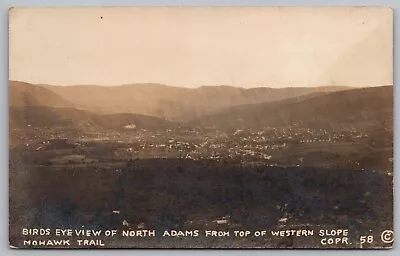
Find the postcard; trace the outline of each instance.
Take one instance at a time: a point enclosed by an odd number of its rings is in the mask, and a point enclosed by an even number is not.
[[[393,215],[393,9],[386,7],[349,7],[16,7],[9,10],[9,243],[12,248],[279,248],[355,249],[391,248],[394,242]]]

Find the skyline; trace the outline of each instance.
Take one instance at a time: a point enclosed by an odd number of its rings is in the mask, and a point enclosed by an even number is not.
[[[363,87],[393,84],[393,13],[390,8],[370,7],[210,7],[100,7],[96,8],[13,8],[10,12],[10,61],[9,79],[37,84],[66,85],[98,85],[105,86],[146,83],[157,83],[170,86],[194,88],[223,85],[246,88],[263,87],[279,88],[286,87],[338,86]]]
[[[204,85],[189,87],[157,83],[148,82],[138,83],[132,82],[134,83],[118,84],[105,85],[87,84],[75,84],[71,85],[49,84],[42,84],[44,83],[39,84],[18,80],[9,80],[9,82],[26,83],[31,84],[37,86],[46,86],[69,87],[91,86],[100,87],[118,87],[127,86],[144,85],[148,84],[149,85],[157,85],[169,87],[188,89],[198,89],[204,87],[225,87],[238,88],[248,90],[246,89],[265,88],[277,89],[294,88],[313,88],[336,87],[346,87],[350,89],[357,89],[375,87],[389,86],[393,86],[393,84],[372,85],[366,86],[357,86],[359,87],[351,86],[334,85],[308,86],[304,85],[304,86],[298,85],[300,86],[283,86],[279,87],[267,86],[261,86],[245,87],[230,85]]]

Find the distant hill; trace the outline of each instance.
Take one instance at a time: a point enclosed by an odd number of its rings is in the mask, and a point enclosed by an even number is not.
[[[9,106],[37,106],[60,107],[72,107],[73,104],[52,91],[45,88],[27,83],[15,81],[9,81]]]
[[[348,87],[333,86],[331,87],[314,87],[310,88],[304,87],[284,88],[280,89],[263,87],[257,88],[246,89],[228,86],[204,86],[192,89],[162,85],[163,84],[129,84],[131,85],[111,86],[99,86],[89,85],[67,86],[58,86],[42,85],[40,86],[60,95],[63,98],[73,103],[76,108],[88,110],[97,113],[107,114],[122,113],[134,113],[160,117],[165,119],[183,121],[198,118],[204,115],[214,113],[226,108],[246,104],[252,104],[275,101],[305,95],[312,93],[325,93],[349,89]]]
[[[347,87],[301,87],[276,89],[263,87],[247,89],[228,86],[205,86],[194,89],[175,87],[158,84],[137,84],[108,87],[102,86],[60,86],[38,85],[15,81],[10,81],[9,87],[10,115],[10,124],[18,126],[28,123],[42,125],[59,125],[110,128],[117,129],[132,123],[144,127],[166,127],[177,124],[165,120],[172,120],[187,123],[192,126],[212,127],[221,129],[252,128],[259,129],[267,126],[276,127],[292,125],[307,127],[340,127],[390,125],[393,118],[393,86],[385,86],[356,89],[351,89]]]
[[[28,127],[53,128],[57,127],[62,128],[68,128],[76,130],[91,131],[108,130],[119,131],[129,129],[137,129],[160,130],[177,127],[179,125],[159,118],[135,114],[98,115],[90,112],[71,108],[54,108],[37,106],[16,107],[10,106],[9,122],[11,128],[24,128]]]
[[[327,94],[308,96],[267,103],[240,106],[227,109],[216,114],[204,116],[190,123],[207,127],[213,127],[222,129],[235,128],[249,128],[260,129],[264,127],[281,127],[291,125],[296,125],[302,127],[326,128],[355,127],[391,127],[393,119],[393,86],[382,86],[378,87],[373,87],[334,92]]]

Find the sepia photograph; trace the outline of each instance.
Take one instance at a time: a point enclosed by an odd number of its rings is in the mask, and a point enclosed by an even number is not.
[[[14,248],[202,248],[385,249],[392,248],[394,241],[393,222],[393,10],[388,7],[349,7],[17,7],[9,9],[9,247]]]

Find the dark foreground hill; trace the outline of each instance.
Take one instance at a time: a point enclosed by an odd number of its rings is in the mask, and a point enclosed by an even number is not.
[[[393,211],[392,177],[372,171],[332,170],[313,168],[244,167],[239,165],[222,164],[211,161],[196,161],[173,159],[150,159],[134,161],[118,170],[104,166],[75,168],[69,167],[56,171],[48,167],[29,167],[17,168],[11,166],[10,188],[12,192],[10,199],[10,221],[11,225],[10,236],[13,245],[21,245],[23,237],[19,236],[21,227],[74,228],[85,228],[98,230],[115,229],[156,229],[159,233],[158,238],[128,237],[119,237],[113,241],[107,240],[109,247],[118,247],[125,243],[133,247],[214,247],[232,247],[236,246],[249,247],[321,247],[319,237],[250,237],[246,238],[222,237],[217,238],[161,237],[163,230],[231,230],[277,230],[311,228],[322,229],[350,229],[349,235],[352,245],[340,244],[335,246],[359,247],[359,236],[366,234],[379,235],[385,229],[392,230]],[[383,246],[379,238],[372,244]],[[226,221],[219,224],[215,222],[225,217]],[[129,226],[122,226],[125,221]]]
[[[236,127],[237,128],[248,128],[261,129],[267,127],[278,127],[293,126],[309,128],[345,128],[392,127],[393,113],[393,86],[381,86],[379,87],[374,87],[349,90],[320,95],[313,97],[306,97],[304,100],[296,98],[275,102],[240,106],[227,109],[216,114],[206,116],[193,121],[192,123],[197,125],[225,129]]]

